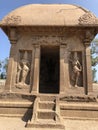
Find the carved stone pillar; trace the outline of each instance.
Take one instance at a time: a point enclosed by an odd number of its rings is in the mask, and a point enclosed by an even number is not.
[[[65,45],[64,49],[65,47],[64,60],[64,70],[65,74],[64,72],[65,78],[65,88],[69,88],[70,86],[69,72],[69,67],[68,58],[68,54],[67,45]]]
[[[93,39],[95,34],[95,30],[91,29],[90,31],[90,29],[86,29],[84,42],[85,50],[84,55],[85,53],[84,59],[85,57],[85,63],[84,67],[85,65],[84,71],[86,76],[83,76],[86,78],[84,79],[85,81],[84,85],[85,89],[85,94],[87,94],[93,90],[92,81],[92,75],[91,62],[91,58],[90,47],[90,43]]]
[[[38,94],[39,86],[39,77],[40,63],[40,46],[38,45],[34,45],[34,53],[35,51],[34,56],[35,54],[34,59],[34,67],[33,80],[32,93],[36,94],[37,92]]]
[[[33,84],[33,79],[34,75],[33,77],[34,73],[34,66],[35,54],[35,47],[33,45],[32,52],[32,59],[31,66],[30,79],[30,92],[32,92]]]
[[[88,92],[87,87],[87,75],[86,70],[87,72],[86,67],[86,56],[85,52],[86,54],[85,49],[82,54],[82,57],[83,61],[82,59],[83,67],[83,71],[82,69],[83,73],[83,81],[84,93],[87,94],[87,90]]]
[[[63,94],[65,91],[65,67],[64,60],[65,56],[64,58],[65,54],[65,45],[60,45],[60,94]]]
[[[10,55],[8,64],[7,77],[5,86],[5,90],[7,91],[11,91],[12,87],[14,86],[15,72],[15,67],[14,69],[15,65],[16,61],[15,63],[16,56],[16,52],[17,48],[16,45],[17,40],[16,35],[16,29],[15,28],[11,28],[10,30],[9,37],[11,44]]]
[[[86,41],[85,44],[85,56],[86,64],[85,62],[86,66],[86,69],[85,67],[86,73],[86,81],[87,79],[86,83],[87,81],[86,85],[87,89],[86,87],[86,95],[89,91],[90,93],[93,89],[92,82],[92,76],[91,63],[91,59],[90,46]]]

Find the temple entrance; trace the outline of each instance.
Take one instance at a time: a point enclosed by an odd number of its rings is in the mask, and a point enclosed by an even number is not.
[[[60,80],[59,75],[59,65],[60,67],[59,63],[60,65],[59,60],[59,46],[42,46],[41,49],[40,65],[40,73],[39,88],[39,92],[42,93],[59,93],[59,84]]]

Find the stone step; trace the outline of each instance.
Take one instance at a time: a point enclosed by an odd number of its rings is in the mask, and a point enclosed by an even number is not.
[[[43,123],[45,124],[49,123],[47,124],[51,123],[49,124],[54,123],[55,125],[56,121],[53,119],[37,119],[36,122],[37,123],[45,122]]]
[[[55,103],[50,101],[40,101],[38,104],[38,108],[41,109],[49,109],[54,110],[55,108]]]
[[[57,123],[47,123],[45,122],[44,124],[44,120],[42,123],[42,121],[39,123],[34,123],[30,122],[26,124],[26,127],[29,128],[41,128],[39,129],[44,128],[49,129],[47,128],[51,129],[53,128],[54,129],[65,130],[65,126],[61,124]]]
[[[37,118],[40,119],[55,119],[55,112],[51,110],[47,109],[48,110],[44,109],[46,110],[42,109],[44,110],[41,109],[37,111]]]
[[[0,117],[2,115],[3,117],[3,115],[8,117],[8,116],[12,117],[13,116],[18,117],[16,116],[23,117],[25,115],[29,117],[31,117],[32,112],[32,108],[33,106],[31,101],[27,101],[16,99],[18,100],[14,100],[16,101],[10,99],[8,102],[8,99],[4,99],[6,100],[0,100]]]
[[[54,96],[40,96],[40,101],[55,101],[56,97]]]
[[[85,103],[81,103],[67,102],[62,102],[64,103],[60,103],[60,113],[62,117],[66,119],[67,118],[81,118],[79,119],[83,118],[92,119],[90,118],[94,119],[94,120],[98,118],[98,103],[93,103],[89,102]]]
[[[0,114],[0,117],[13,117],[11,118],[19,117],[17,118],[22,117],[23,117],[23,114],[11,114],[7,113],[9,114]]]

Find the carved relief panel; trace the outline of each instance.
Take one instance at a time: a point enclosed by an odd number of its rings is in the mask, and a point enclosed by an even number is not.
[[[22,88],[20,89],[25,88],[29,86],[30,86],[30,77],[31,65],[32,59],[31,61],[32,57],[32,51],[30,50],[20,50],[19,53],[19,62],[17,63],[17,67],[16,82],[16,87],[18,88]]]
[[[71,86],[78,87],[82,87],[83,85],[83,72],[82,57],[82,52],[80,51],[71,51],[69,55],[69,70],[70,82]]]

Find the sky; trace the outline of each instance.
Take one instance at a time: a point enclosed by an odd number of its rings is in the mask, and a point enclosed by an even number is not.
[[[56,4],[56,3],[59,4],[72,4],[81,6],[86,9],[90,11],[94,14],[95,14],[96,17],[98,17],[98,0],[0,0],[0,20],[6,15],[13,10],[24,5],[31,4]],[[1,29],[0,30],[0,60],[2,60],[6,58],[7,57],[9,57],[10,43],[7,36],[5,35]],[[98,73],[97,76],[98,78]],[[98,66],[97,67],[98,69]]]

